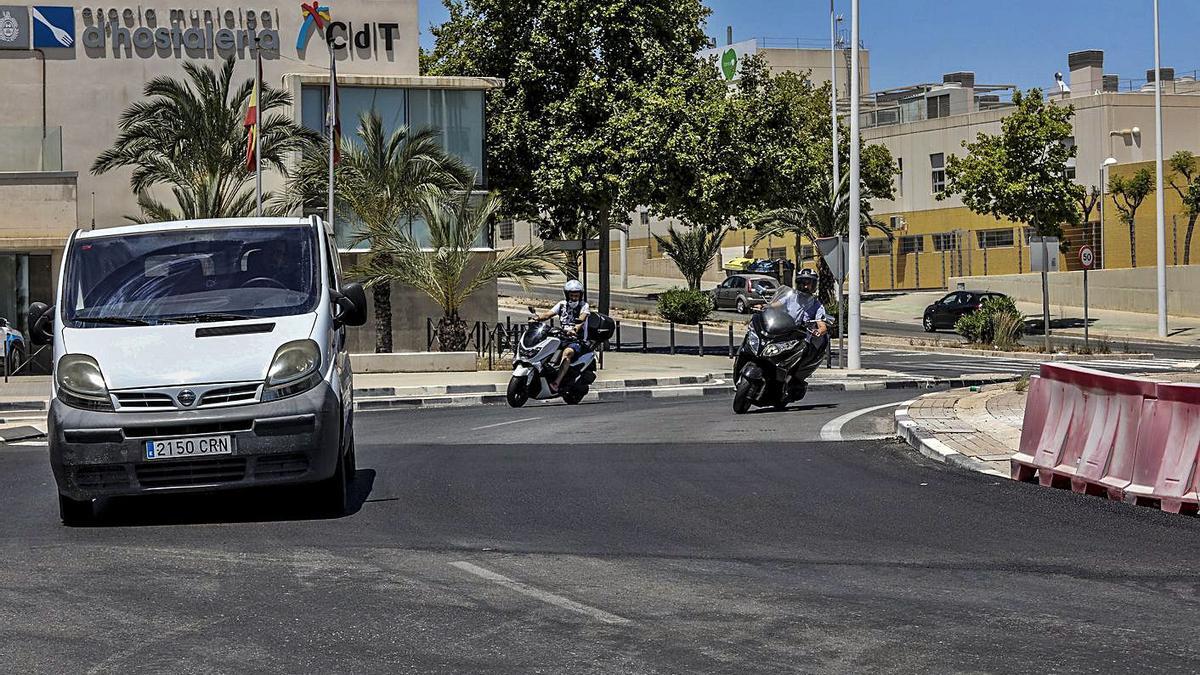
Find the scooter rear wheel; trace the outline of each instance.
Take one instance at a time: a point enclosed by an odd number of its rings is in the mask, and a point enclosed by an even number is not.
[[[743,378],[737,383],[733,403],[733,411],[737,414],[743,414],[747,412],[751,406],[750,397],[750,392],[752,384],[748,378]]]
[[[511,377],[507,387],[506,394],[507,403],[514,408],[520,408],[527,402],[529,397],[524,378]]]

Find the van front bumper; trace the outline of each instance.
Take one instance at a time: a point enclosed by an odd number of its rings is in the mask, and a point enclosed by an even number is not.
[[[340,455],[342,417],[340,402],[329,384],[324,382],[304,394],[271,402],[192,411],[126,412],[98,412],[73,408],[56,399],[51,402],[48,423],[49,454],[60,494],[79,500],[109,496],[236,489],[254,486],[315,482],[333,476]],[[199,457],[146,460],[146,441],[212,435],[230,435],[233,439],[233,454]]]

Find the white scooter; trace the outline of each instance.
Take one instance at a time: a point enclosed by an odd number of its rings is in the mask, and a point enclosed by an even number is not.
[[[507,388],[506,397],[508,404],[515,408],[523,406],[529,399],[546,400],[560,397],[569,405],[576,405],[585,397],[596,377],[595,347],[611,338],[613,322],[609,317],[593,313],[588,318],[589,349],[574,356],[570,368],[557,392],[551,392],[550,385],[558,376],[562,351],[567,344],[578,339],[550,325],[549,321],[532,321],[519,339],[515,351],[513,372]]]

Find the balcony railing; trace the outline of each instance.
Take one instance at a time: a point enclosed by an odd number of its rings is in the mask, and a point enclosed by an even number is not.
[[[8,126],[0,126],[0,171],[15,172],[62,171],[62,127]]]

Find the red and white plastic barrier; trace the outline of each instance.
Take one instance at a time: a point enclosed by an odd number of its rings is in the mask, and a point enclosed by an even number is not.
[[[1200,450],[1200,385],[1158,383],[1066,365],[1042,364],[1039,376],[1031,379],[1019,452],[1011,458],[1012,478],[1029,481],[1036,475],[1041,485],[1067,487],[1081,493],[1104,494],[1115,500],[1133,499],[1139,503],[1156,503],[1169,512],[1196,511],[1200,501],[1200,478],[1196,471]]]

